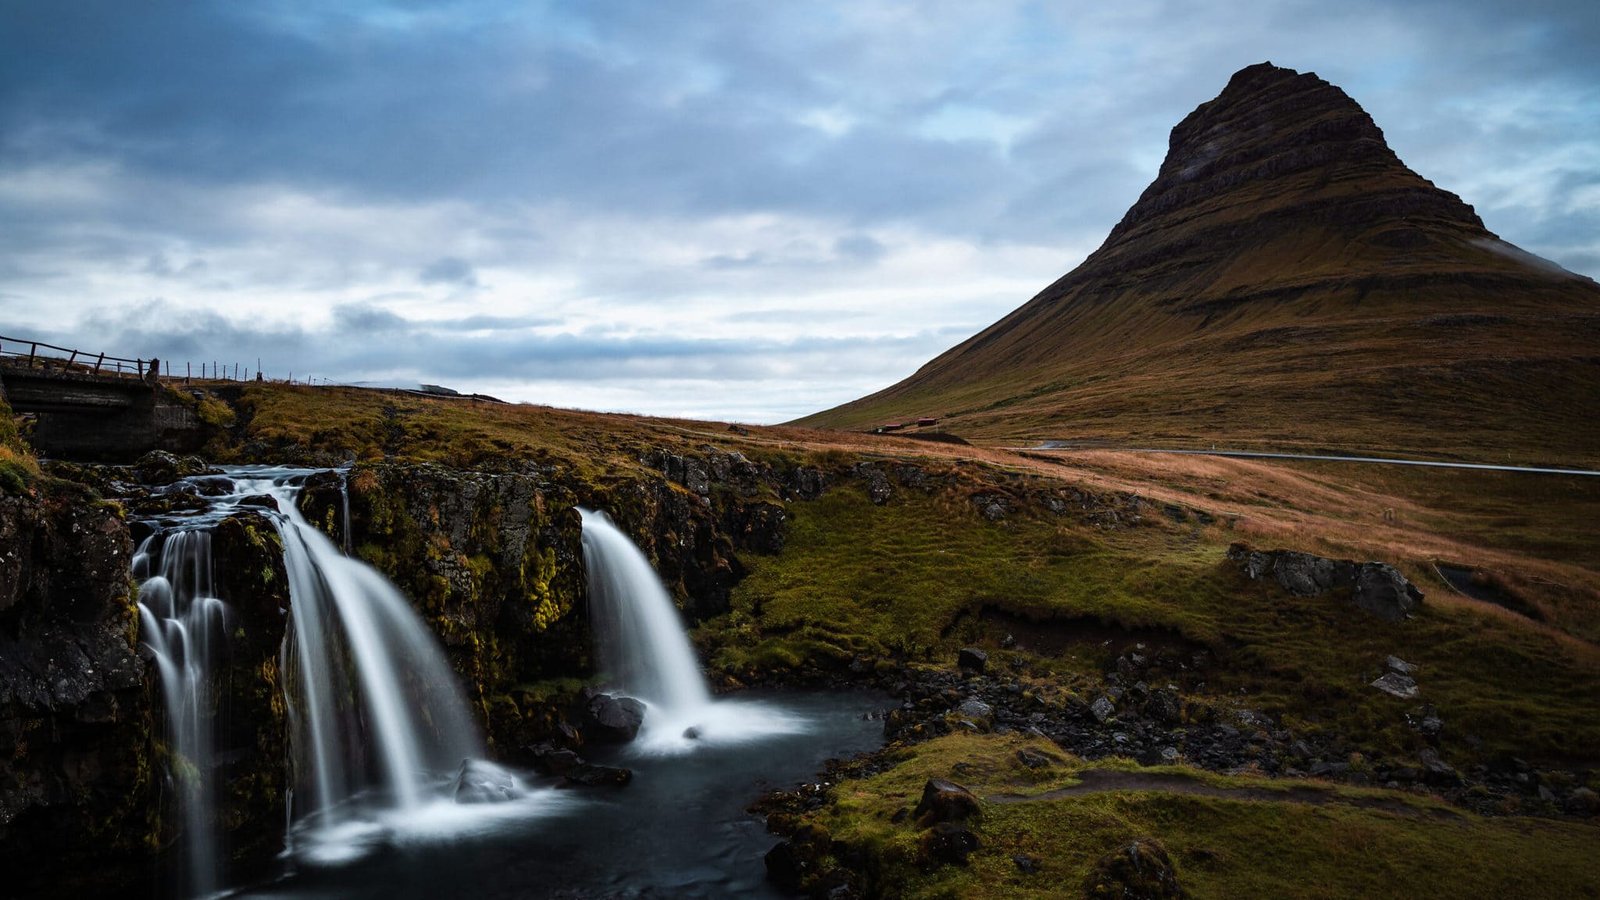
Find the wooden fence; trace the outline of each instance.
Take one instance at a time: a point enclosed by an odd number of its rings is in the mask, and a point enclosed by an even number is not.
[[[91,375],[144,379],[151,373],[147,371],[155,361],[135,358],[125,358],[61,347],[42,342],[8,337],[0,335],[0,362],[14,366]]]

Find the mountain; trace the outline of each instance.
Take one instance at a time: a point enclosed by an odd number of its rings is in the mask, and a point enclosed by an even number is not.
[[[1404,166],[1369,115],[1343,91],[1318,77],[1263,63],[1237,71],[1218,97],[1198,107],[1174,128],[1159,174],[1093,255],[1018,309],[884,391],[803,419],[796,424],[854,430],[929,415],[950,432],[991,442],[1091,439],[1126,445],[1267,447],[1401,452],[1507,461],[1600,462],[1600,286],[1496,238],[1468,204]]]

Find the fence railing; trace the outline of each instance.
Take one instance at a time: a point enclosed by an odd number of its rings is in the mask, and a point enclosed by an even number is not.
[[[43,369],[93,375],[145,379],[151,374],[149,370],[156,361],[136,358],[126,358],[68,348],[37,341],[8,337],[0,335],[0,362],[10,365],[22,365],[32,369]]]

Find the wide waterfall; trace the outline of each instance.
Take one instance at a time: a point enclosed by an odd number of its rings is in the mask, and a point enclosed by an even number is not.
[[[219,879],[215,813],[216,807],[215,702],[212,670],[225,646],[227,608],[214,594],[210,526],[196,525],[164,533],[157,532],[144,539],[134,556],[134,576],[141,579],[138,602],[143,640],[156,661],[168,725],[169,774],[183,821],[185,839],[179,850],[184,855],[179,890],[190,897],[215,893]]]
[[[645,702],[647,711],[639,743],[646,752],[681,752],[705,742],[736,742],[803,730],[805,722],[776,708],[755,704],[726,705],[712,699],[679,614],[647,557],[603,512],[579,508],[583,526],[582,540],[593,624],[603,675],[623,693]]]
[[[190,897],[215,893],[221,886],[214,721],[218,705],[215,664],[226,650],[228,610],[213,588],[212,529],[223,518],[247,510],[270,517],[282,539],[291,605],[280,657],[290,745],[289,850],[295,857],[311,863],[341,862],[406,835],[425,836],[472,827],[472,821],[530,814],[528,803],[499,803],[457,808],[457,797],[482,794],[481,783],[491,784],[494,800],[524,800],[531,796],[515,777],[483,760],[485,742],[438,643],[398,590],[373,568],[346,555],[301,515],[295,501],[311,469],[257,468],[204,477],[209,508],[149,524],[156,529],[135,554],[143,639],[157,662],[169,724],[170,775],[183,814],[184,872],[180,892]],[[349,542],[348,496],[342,498],[344,540]]]

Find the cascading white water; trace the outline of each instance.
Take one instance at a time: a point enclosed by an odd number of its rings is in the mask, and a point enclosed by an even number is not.
[[[803,730],[806,723],[781,709],[758,704],[742,704],[735,708],[713,702],[682,621],[665,588],[643,552],[602,512],[579,508],[583,526],[582,540],[594,630],[604,675],[624,693],[646,703],[647,713],[641,735],[642,748],[649,752],[681,752],[703,742],[736,742]]]
[[[296,794],[295,818],[315,815],[319,828],[332,827],[375,806],[407,810],[423,805],[430,790],[468,758],[483,757],[483,743],[454,675],[436,641],[396,588],[370,566],[342,554],[332,541],[306,521],[294,503],[304,472],[289,470],[238,481],[241,492],[269,493],[279,501],[278,523],[290,585],[292,619],[284,653],[296,780],[309,795]]]
[[[468,773],[504,786],[493,800],[534,799],[513,776],[482,760],[485,745],[440,646],[397,589],[373,568],[346,555],[302,516],[295,501],[311,469],[253,468],[205,478],[210,508],[161,522],[136,554],[134,573],[143,580],[140,593],[142,633],[156,660],[170,724],[171,768],[183,811],[186,849],[185,894],[213,894],[219,887],[213,714],[216,706],[214,664],[225,645],[227,608],[212,592],[211,527],[246,506],[271,518],[283,542],[291,608],[281,655],[292,773],[288,840],[292,852],[311,862],[336,862],[353,858],[404,833],[421,838],[559,807],[548,800],[455,807],[452,776]],[[344,539],[349,540],[348,494],[341,483]],[[276,500],[276,509],[262,505],[262,494]]]
[[[647,558],[605,513],[580,508],[583,525],[582,537],[592,612],[604,673],[629,693],[675,715],[701,708],[710,703],[710,696],[678,612]]]
[[[226,640],[227,606],[214,595],[210,529],[205,525],[149,535],[140,545],[133,560],[134,577],[141,579],[138,597],[142,638],[156,662],[167,718],[169,773],[184,824],[182,880],[177,889],[185,896],[207,896],[217,891],[219,877],[215,821],[216,802],[215,705],[212,672]]]

